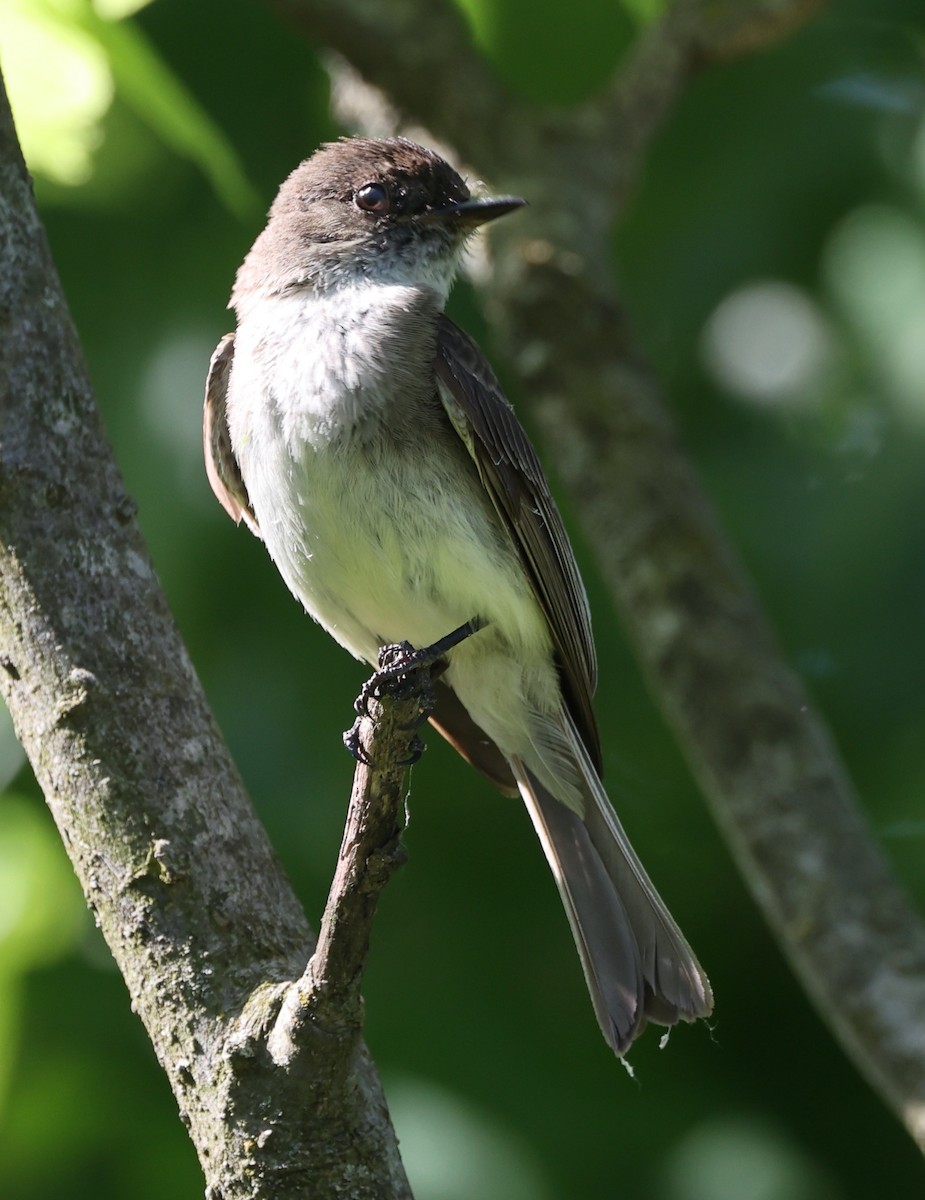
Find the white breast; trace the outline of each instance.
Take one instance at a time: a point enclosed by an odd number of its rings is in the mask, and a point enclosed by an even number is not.
[[[392,357],[380,353],[382,329],[405,329],[410,311],[421,306],[420,289],[378,286],[319,299],[313,295],[282,296],[248,314],[238,327],[227,414],[233,445],[266,545],[291,591],[329,632],[356,656],[374,663],[383,642],[407,640],[418,646],[429,644],[476,615],[495,618],[532,640],[547,636],[528,585],[466,453],[444,420],[432,387],[432,363],[404,364],[405,380]],[[399,440],[388,441],[381,428],[383,409],[392,406],[390,425],[401,416],[409,393],[428,396],[433,409],[412,417]]]

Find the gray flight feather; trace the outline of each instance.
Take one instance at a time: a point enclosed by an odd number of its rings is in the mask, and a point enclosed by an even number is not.
[[[445,317],[439,319],[437,374],[441,399],[514,543],[551,627],[567,708],[545,733],[564,761],[570,791],[577,779],[583,802],[581,814],[542,783],[522,759],[510,764],[560,890],[601,1030],[615,1052],[622,1055],[650,1019],[664,1026],[705,1016],[712,1012],[713,996],[707,977],[643,868],[613,810],[600,781],[600,747],[590,699],[596,682],[596,663],[587,601],[571,547],[533,448],[477,345]]]

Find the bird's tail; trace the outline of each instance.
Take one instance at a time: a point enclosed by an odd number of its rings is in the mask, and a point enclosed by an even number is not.
[[[576,943],[592,1001],[604,1037],[619,1056],[623,1054],[648,1021],[667,1026],[708,1016],[714,1004],[709,980],[648,877],[619,822],[579,736],[565,716],[567,728],[562,730],[577,773],[568,771],[572,778],[560,791],[570,797],[570,804],[560,801],[539,774],[550,780],[549,770],[534,771],[519,758],[510,763],[561,894]],[[573,808],[576,778],[583,809],[581,815]],[[561,743],[556,753],[561,764]]]

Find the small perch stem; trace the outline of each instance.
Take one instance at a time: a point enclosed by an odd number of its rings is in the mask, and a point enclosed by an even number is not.
[[[299,1051],[307,1024],[345,1038],[345,1047],[359,1036],[362,1025],[361,981],[369,950],[371,930],[380,894],[404,859],[400,839],[404,827],[403,804],[405,772],[414,755],[417,728],[427,710],[430,687],[429,669],[424,666],[399,679],[395,686],[365,695],[357,730],[364,754],[357,764],[342,844],[322,920],[317,945],[303,975],[290,989],[268,1042],[274,1060],[290,1063]]]

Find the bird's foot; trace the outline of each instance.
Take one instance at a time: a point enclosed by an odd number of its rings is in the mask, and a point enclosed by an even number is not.
[[[420,688],[420,702],[417,714],[407,728],[415,729],[427,720],[435,704],[432,682],[447,666],[445,655],[454,647],[484,626],[480,618],[473,618],[430,646],[417,649],[407,642],[386,645],[380,648],[378,668],[363,686],[353,706],[358,716],[352,727],[344,735],[345,746],[358,761],[370,766],[370,760],[360,736],[360,727],[363,717],[369,716],[369,703],[372,698],[379,699],[387,690],[400,698],[411,686]],[[415,736],[411,744],[411,751],[405,765],[411,765],[419,759],[425,747],[421,739]],[[412,678],[420,672],[427,672],[423,682]]]

